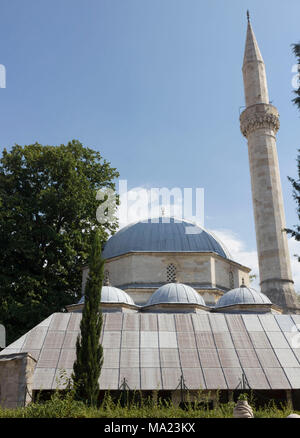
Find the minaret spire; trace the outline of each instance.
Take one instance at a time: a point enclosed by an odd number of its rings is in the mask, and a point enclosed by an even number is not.
[[[247,20],[249,24],[250,22],[250,14],[248,9],[247,11]]]
[[[261,289],[270,299],[273,303],[278,305],[286,312],[300,313],[294,288],[291,272],[290,259],[287,242],[284,208],[278,161],[276,145],[276,134],[279,128],[279,115],[277,110],[269,101],[265,65],[260,51],[247,12],[248,24],[243,65],[242,69],[243,73],[246,107],[245,111],[240,115],[241,131],[248,141],[248,148],[254,213]]]
[[[265,65],[254,33],[249,18],[248,22],[243,64],[242,72],[243,70],[246,106],[250,106],[254,104],[264,103],[269,104],[269,99],[266,76]]]

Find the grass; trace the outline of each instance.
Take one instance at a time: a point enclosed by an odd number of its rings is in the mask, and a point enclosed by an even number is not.
[[[186,402],[183,408],[177,407],[172,403],[155,397],[151,398],[136,397],[124,404],[120,399],[114,401],[109,393],[106,393],[104,398],[99,407],[90,407],[81,402],[75,400],[72,391],[63,394],[57,391],[46,401],[39,401],[32,403],[25,407],[13,409],[6,409],[0,408],[0,418],[232,418],[235,403],[231,402],[220,404],[215,409],[209,409],[208,397],[206,400],[199,393],[199,400],[194,403]],[[276,407],[275,402],[270,400],[263,408],[255,409],[252,403],[254,418],[286,418],[290,413],[294,412],[290,405],[282,404],[280,408]]]

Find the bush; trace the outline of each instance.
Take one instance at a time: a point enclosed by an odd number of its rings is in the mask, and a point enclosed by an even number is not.
[[[0,418],[100,418],[233,418],[234,402],[220,403],[215,409],[209,409],[209,405],[208,401],[203,394],[199,393],[198,400],[191,402],[188,396],[186,401],[180,407],[167,400],[163,400],[156,396],[146,398],[139,392],[131,394],[124,392],[117,400],[113,400],[111,394],[107,392],[98,408],[92,407],[74,399],[74,391],[70,390],[65,393],[55,391],[50,400],[33,402],[26,407],[13,409],[0,409]],[[280,408],[276,407],[275,402],[271,400],[267,405],[262,408],[257,409],[253,408],[254,418],[285,418],[293,411],[291,406],[287,404],[282,404]]]

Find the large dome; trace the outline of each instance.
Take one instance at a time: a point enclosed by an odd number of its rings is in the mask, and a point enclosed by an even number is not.
[[[110,286],[103,286],[101,292],[101,302],[104,303],[124,303],[132,305],[134,305],[134,303],[131,297],[124,291],[118,288]],[[83,304],[84,302],[84,297],[83,295],[78,303],[79,304]]]
[[[150,298],[146,305],[160,304],[165,303],[188,303],[197,304],[205,306],[205,302],[201,295],[198,294],[196,290],[189,286],[184,284],[178,283],[167,283],[159,288]]]
[[[223,257],[231,259],[230,254],[220,241],[210,232],[193,223],[183,220],[165,217],[155,218],[131,224],[123,228],[110,238],[105,245],[103,252],[103,257],[107,259],[131,252],[147,252],[151,251],[156,252],[214,252]]]
[[[268,297],[262,293],[257,292],[255,289],[248,287],[243,286],[238,288],[233,289],[225,293],[218,301],[215,307],[222,307],[240,304],[272,304]]]

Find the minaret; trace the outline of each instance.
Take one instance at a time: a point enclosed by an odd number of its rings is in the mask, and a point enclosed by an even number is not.
[[[244,59],[242,68],[244,84],[246,108],[240,116],[241,132],[247,139],[251,178],[252,194],[256,232],[261,291],[268,296],[273,303],[281,307],[285,313],[300,313],[300,308],[298,304],[291,273],[291,268],[287,240],[284,208],[276,144],[276,134],[279,128],[279,115],[277,110],[269,101],[265,65],[250,23],[249,14],[247,10],[248,23]]]

